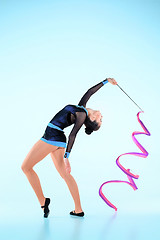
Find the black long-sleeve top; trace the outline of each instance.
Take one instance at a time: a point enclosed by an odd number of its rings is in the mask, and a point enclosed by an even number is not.
[[[69,135],[68,140],[66,151],[66,152],[70,153],[72,148],[77,134],[80,129],[84,123],[88,114],[87,110],[85,108],[87,103],[91,96],[101,88],[104,84],[108,82],[108,81],[106,78],[105,80],[97,84],[89,89],[88,90],[83,96],[78,104],[79,105],[72,105],[70,104],[66,106],[54,116],[54,118],[49,122],[53,124],[54,124],[62,129],[63,129],[73,124],[74,122],[74,125]]]

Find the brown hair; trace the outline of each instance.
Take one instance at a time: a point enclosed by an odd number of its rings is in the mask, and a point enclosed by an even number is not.
[[[96,121],[97,120],[91,121],[89,117],[87,117],[85,121],[86,128],[85,129],[85,133],[89,135],[94,131],[97,131],[100,127]]]

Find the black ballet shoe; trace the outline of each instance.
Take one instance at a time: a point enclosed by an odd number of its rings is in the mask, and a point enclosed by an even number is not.
[[[43,208],[44,208],[44,218],[47,218],[49,214],[50,210],[49,210],[48,206],[50,203],[50,198],[46,198],[45,201],[45,205],[40,207]]]
[[[76,211],[71,211],[70,214],[71,215],[82,217],[84,216],[84,212],[76,213],[74,212]]]

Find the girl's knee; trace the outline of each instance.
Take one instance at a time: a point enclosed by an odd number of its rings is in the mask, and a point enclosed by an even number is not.
[[[70,176],[70,172],[69,174],[65,169],[64,171],[60,173],[60,175],[64,180],[68,178]]]
[[[25,174],[26,170],[26,169],[24,165],[22,163],[21,168],[21,169]]]
[[[23,165],[22,163],[21,168],[24,173],[26,173],[32,169],[33,168],[28,168],[24,163]]]

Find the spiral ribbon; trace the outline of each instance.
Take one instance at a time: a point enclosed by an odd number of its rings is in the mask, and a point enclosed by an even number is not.
[[[151,135],[150,133],[143,123],[140,119],[139,116],[142,111],[141,111],[137,113],[137,117],[138,121],[143,129],[145,131],[143,132],[136,131],[132,133],[132,138],[134,142],[137,146],[142,152],[143,153],[131,152],[122,154],[116,159],[116,163],[119,168],[127,175],[129,181],[114,180],[105,182],[101,185],[99,189],[99,193],[100,197],[104,200],[106,204],[112,208],[114,208],[116,212],[117,211],[117,207],[112,204],[105,196],[102,191],[102,188],[105,184],[110,183],[126,183],[134,189],[132,190],[134,190],[138,189],[133,179],[138,179],[139,177],[139,175],[136,175],[130,172],[130,169],[127,169],[123,167],[119,160],[121,156],[126,155],[132,155],[145,158],[148,156],[148,153],[144,148],[137,140],[135,137],[135,135],[144,134],[149,136]]]

